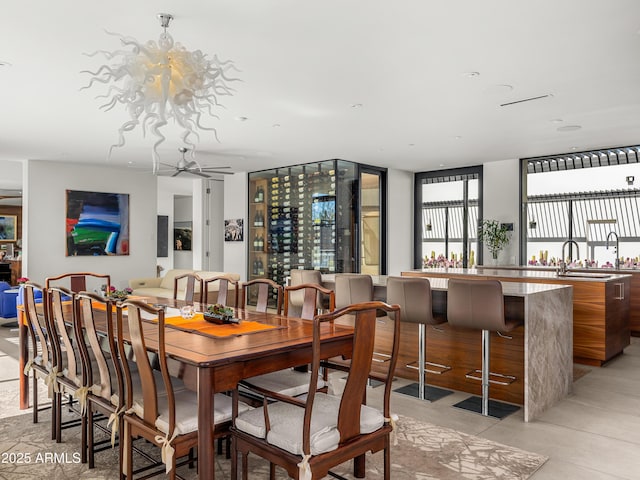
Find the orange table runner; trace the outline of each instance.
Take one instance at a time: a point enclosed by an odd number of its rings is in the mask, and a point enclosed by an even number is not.
[[[202,313],[196,313],[192,319],[185,319],[181,317],[165,317],[165,324],[175,328],[220,338],[225,337],[242,335],[279,328],[284,328],[279,326],[266,324],[254,321],[247,321],[241,320],[239,324],[224,324],[220,325],[207,322],[204,318]]]

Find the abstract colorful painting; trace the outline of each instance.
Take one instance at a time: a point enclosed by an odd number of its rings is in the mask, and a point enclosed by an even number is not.
[[[66,190],[66,218],[67,256],[129,255],[129,194],[123,194]]]

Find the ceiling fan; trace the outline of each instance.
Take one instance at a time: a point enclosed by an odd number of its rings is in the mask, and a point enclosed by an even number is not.
[[[231,168],[230,166],[210,167],[201,167],[199,163],[194,159],[188,161],[185,157],[189,149],[185,147],[181,147],[177,150],[182,153],[182,158],[174,165],[162,163],[160,164],[175,170],[171,177],[175,177],[183,173],[186,173],[199,176],[206,178],[210,178],[210,174],[214,174],[233,175],[234,172],[222,171],[222,170]]]

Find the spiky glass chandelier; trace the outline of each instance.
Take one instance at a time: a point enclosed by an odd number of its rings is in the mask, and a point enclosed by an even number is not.
[[[215,54],[212,59],[199,50],[189,51],[181,43],[176,43],[167,31],[172,15],[161,13],[158,17],[163,30],[157,43],[152,40],[142,44],[133,38],[114,33],[106,33],[119,37],[124,48],[113,51],[100,50],[88,55],[102,54],[110,64],[102,64],[95,72],[85,70],[81,73],[92,75],[89,84],[82,88],[87,89],[98,83],[109,85],[107,93],[95,97],[108,99],[100,108],[108,112],[119,104],[123,105],[130,117],[118,130],[120,140],[109,148],[109,158],[114,148],[125,146],[125,134],[141,125],[145,136],[148,130],[156,138],[152,148],[153,172],[157,172],[159,163],[158,146],[166,140],[161,129],[172,120],[183,129],[180,140],[194,151],[199,137],[198,130],[211,131],[218,140],[215,128],[202,126],[201,121],[203,113],[218,118],[213,110],[221,106],[217,99],[222,96],[233,95],[234,90],[227,83],[239,80],[228,76],[228,71],[235,68],[232,61],[220,61]]]

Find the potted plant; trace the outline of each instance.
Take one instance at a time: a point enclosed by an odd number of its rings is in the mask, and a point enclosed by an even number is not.
[[[491,253],[494,260],[497,260],[499,252],[509,243],[510,237],[507,225],[499,222],[496,220],[484,220],[481,226],[480,233],[480,237],[483,243]]]

